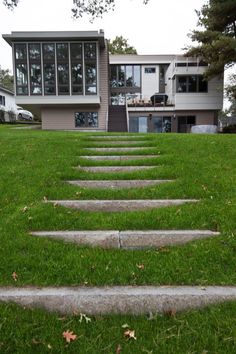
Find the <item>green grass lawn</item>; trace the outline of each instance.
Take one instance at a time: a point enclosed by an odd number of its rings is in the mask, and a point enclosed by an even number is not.
[[[78,166],[113,165],[112,161],[98,162],[82,159],[79,155],[93,155],[91,151],[83,151],[82,147],[93,147],[95,143],[87,139],[88,133],[48,132],[36,130],[16,130],[8,126],[0,126],[0,286],[49,285],[110,285],[145,284],[236,285],[236,158],[236,135],[213,135],[149,134],[146,138],[149,143],[140,141],[136,146],[152,146],[151,154],[161,154],[158,159],[115,162],[116,165],[157,165],[151,170],[116,174],[88,173],[72,168]],[[42,353],[46,352],[93,353],[115,353],[116,344],[120,342],[124,353],[234,353],[236,334],[230,324],[236,313],[236,304],[231,304],[179,315],[174,318],[159,317],[151,321],[143,317],[137,318],[110,317],[93,319],[91,324],[82,326],[81,338],[65,347],[60,331],[64,327],[77,331],[78,321],[77,317],[58,322],[58,316],[1,305],[0,318],[0,353]],[[29,230],[104,230],[166,229],[209,229],[221,231],[221,237],[196,241],[184,246],[142,251],[108,250],[93,249],[51,240],[34,238],[28,235]],[[195,198],[200,199],[200,203],[154,210],[123,213],[105,213],[76,211],[43,203],[43,198],[52,199],[156,199]],[[89,190],[65,184],[64,180],[75,179],[175,179],[176,182],[143,189],[113,190]],[[137,328],[137,341],[128,341],[123,338],[121,325],[127,321],[132,327]],[[34,331],[43,343],[33,344]],[[11,278],[14,271],[18,276],[17,283]],[[53,349],[45,348],[49,338]],[[140,263],[144,264],[144,270],[137,267]],[[16,335],[12,329],[17,322]],[[10,336],[15,338],[11,343],[7,340]],[[147,150],[135,154],[151,153]]]

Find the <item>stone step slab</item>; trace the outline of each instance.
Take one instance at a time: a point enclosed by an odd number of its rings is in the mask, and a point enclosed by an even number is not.
[[[100,152],[130,152],[142,150],[153,149],[153,147],[91,147],[87,148],[83,148],[84,150]]]
[[[123,160],[135,160],[155,158],[159,158],[161,156],[159,155],[87,155],[82,155],[78,157],[89,160],[101,161],[112,160],[122,161]]]
[[[94,136],[88,136],[87,138],[91,139],[92,140],[102,139],[107,140],[119,139],[122,140],[129,139],[142,140],[147,138],[147,136],[143,135],[135,135],[137,136],[131,135],[100,135],[96,136],[96,135]]]
[[[128,141],[122,140],[118,140],[114,141],[103,141],[105,142],[101,141],[93,142],[94,146],[95,144],[99,146],[99,145],[103,145],[109,147],[111,145],[134,145],[144,143],[146,144],[150,142],[149,141],[141,140],[143,141],[138,140],[140,141],[131,140],[133,141],[126,140]],[[150,146],[146,148],[151,148]]]
[[[87,211],[117,212],[142,210],[165,207],[182,205],[188,203],[195,203],[199,201],[195,199],[178,199],[170,200],[172,199],[160,200],[153,200],[147,199],[145,200],[49,200],[44,203],[51,203],[55,206],[63,206],[67,208],[77,209]]]
[[[74,181],[66,181],[67,183],[84,188],[106,189],[111,189],[130,188],[139,188],[153,186],[165,183],[172,182],[172,180],[85,180],[76,180]]]
[[[76,168],[78,169],[87,172],[103,173],[122,172],[132,172],[151,169],[158,167],[159,166],[100,166],[84,167],[80,166]]]
[[[24,307],[34,308],[42,308],[46,310],[64,314],[85,313],[89,315],[121,314],[142,315],[146,314],[165,313],[172,311],[176,312],[198,308],[213,304],[225,302],[225,301],[236,300],[236,287],[232,286],[208,286],[204,287],[194,286],[162,286],[158,287],[152,286],[110,286],[108,287],[45,287],[41,288],[31,287],[20,288],[12,287],[0,287],[0,301],[5,303],[12,302],[16,303]]]
[[[34,236],[52,239],[59,239],[68,242],[75,243],[79,245],[83,245],[95,247],[100,247],[106,249],[112,248],[121,249],[136,249],[155,248],[183,244],[200,239],[219,236],[221,233],[208,230],[150,230],[146,231],[140,230],[126,231],[104,230],[103,231],[99,230],[100,231],[36,231],[29,233]]]

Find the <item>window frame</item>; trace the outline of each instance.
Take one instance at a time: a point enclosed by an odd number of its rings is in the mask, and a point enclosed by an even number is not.
[[[176,93],[182,94],[186,94],[191,93],[189,94],[198,93],[208,93],[208,81],[204,81],[203,79],[203,75],[177,75],[176,78]],[[181,78],[185,78],[186,82],[186,91],[179,91],[180,86],[179,85],[179,79]],[[196,79],[196,91],[190,91],[190,79],[191,77],[195,77]],[[204,90],[200,90],[200,80],[206,83],[206,89]]]
[[[93,111],[87,112],[89,111],[77,112],[79,111],[75,112],[74,111],[75,127],[76,128],[85,128],[85,129],[89,128],[93,129],[98,127],[99,125],[99,117],[98,112],[95,111],[91,112]],[[76,115],[81,115],[79,114],[84,115],[84,118],[85,124],[82,126],[77,125],[76,122],[77,118]],[[92,126],[89,125],[89,115],[92,114],[96,115],[96,118],[97,124]]]

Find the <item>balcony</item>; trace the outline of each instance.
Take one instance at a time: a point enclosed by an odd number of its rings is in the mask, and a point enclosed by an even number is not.
[[[126,99],[127,107],[129,111],[135,111],[139,110],[146,111],[167,111],[172,110],[174,109],[174,105],[168,100],[168,96],[166,94],[162,93],[156,93],[150,97],[144,96],[140,94],[129,95]]]

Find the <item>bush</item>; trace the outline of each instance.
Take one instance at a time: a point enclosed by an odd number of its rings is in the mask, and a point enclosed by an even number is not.
[[[226,134],[231,133],[236,134],[236,124],[232,125],[230,125],[223,128],[222,133],[228,133]]]
[[[0,123],[5,123],[5,111],[2,109],[0,109]]]

